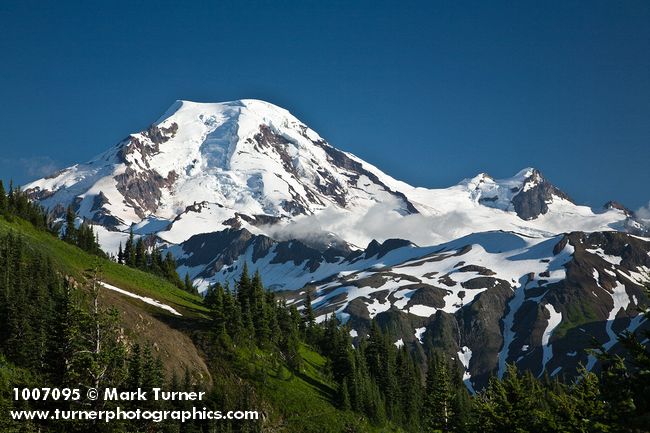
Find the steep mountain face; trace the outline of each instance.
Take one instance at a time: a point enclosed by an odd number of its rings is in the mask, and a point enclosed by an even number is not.
[[[578,362],[595,364],[584,352],[591,334],[614,349],[613,333],[642,325],[635,309],[647,302],[641,286],[648,281],[648,241],[629,234],[646,235],[632,213],[614,202],[597,212],[576,204],[535,169],[527,168],[508,179],[495,179],[483,173],[448,188],[432,189],[414,187],[395,179],[353,155],[336,149],[286,110],[260,100],[243,100],[216,104],[177,101],[158,121],[140,133],[132,134],[101,155],[24,186],[31,195],[58,216],[71,204],[82,218],[95,222],[103,248],[115,253],[131,229],[173,252],[182,275],[188,273],[202,290],[210,284],[233,282],[245,263],[262,273],[265,283],[301,306],[305,293],[310,290],[320,320],[333,313],[350,327],[352,336],[364,335],[373,317],[393,331],[396,344],[407,344],[414,350],[445,349],[465,366],[467,386],[483,386],[489,373],[501,373],[508,361],[537,373],[572,374]]]
[[[372,266],[360,262],[355,271],[343,273],[308,287],[320,321],[333,314],[349,326],[351,337],[366,335],[370,318],[389,324],[396,345],[406,344],[418,348],[443,348],[462,362],[466,369],[466,382],[470,388],[484,386],[490,373],[502,375],[508,362],[540,375],[546,370],[552,376],[559,374],[574,375],[579,362],[592,369],[596,360],[584,351],[593,347],[592,339],[602,342],[606,349],[614,348],[617,335],[624,330],[633,331],[643,324],[637,310],[648,305],[644,286],[650,278],[650,241],[620,232],[571,233],[544,239],[529,238],[505,231],[474,234],[434,248],[420,248],[409,245],[402,245],[374,257]],[[299,306],[304,300],[305,292],[291,292],[288,297]]]

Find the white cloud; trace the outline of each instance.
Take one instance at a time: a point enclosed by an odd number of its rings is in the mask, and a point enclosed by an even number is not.
[[[330,233],[336,233],[345,239],[360,247],[364,247],[373,239],[382,242],[387,239],[394,238],[406,239],[420,245],[432,245],[464,234],[463,228],[469,226],[471,222],[466,214],[453,211],[439,216],[426,216],[419,214],[415,214],[404,216],[398,213],[399,203],[396,199],[394,202],[378,203],[369,208],[365,214],[358,215],[336,208],[328,208],[316,215],[299,217],[287,225],[277,225],[267,226],[262,229],[272,237],[279,240],[298,239],[312,241],[326,241]]]
[[[637,221],[638,221],[645,226],[645,227],[650,228],[650,201],[646,206],[639,208],[635,213]]]

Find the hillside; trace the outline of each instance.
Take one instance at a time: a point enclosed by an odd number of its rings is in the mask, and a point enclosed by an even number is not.
[[[36,228],[21,218],[9,215],[0,216],[0,238],[17,240],[28,265],[32,255],[51,263],[57,275],[76,287],[84,304],[92,296],[91,277],[93,269],[99,269],[100,280],[109,286],[100,286],[98,297],[102,309],[115,309],[126,361],[133,355],[133,351],[147,347],[162,364],[164,381],[169,388],[172,378],[189,374],[190,380],[184,387],[195,387],[214,393],[220,390],[236,402],[223,402],[224,395],[213,397],[209,404],[220,403],[225,409],[241,400],[243,394],[248,395],[248,409],[264,410],[265,422],[274,431],[343,431],[347,425],[355,425],[363,431],[376,431],[370,424],[335,408],[336,385],[327,375],[327,361],[305,344],[300,349],[301,357],[305,359],[305,364],[299,375],[278,361],[272,352],[245,348],[233,351],[230,357],[224,358],[222,354],[205,355],[212,345],[205,345],[205,336],[210,328],[209,310],[201,298],[189,294],[158,277],[89,254],[56,238],[52,234]],[[28,362],[18,366],[11,362],[12,356],[5,358],[6,350],[2,349],[0,356],[0,385],[2,389],[0,425],[3,431],[19,431],[25,424],[12,422],[6,418],[13,403],[7,398],[12,387],[24,385],[33,386],[56,385],[45,371],[33,370]],[[48,431],[68,431],[79,429],[86,432],[86,427],[44,423]],[[105,287],[116,287],[128,293],[112,290]],[[260,380],[259,371],[264,371],[265,380]],[[58,360],[50,358],[49,364],[54,366]],[[259,423],[245,428],[259,429]],[[3,272],[10,272],[10,268],[4,267]],[[146,302],[132,295],[146,298]],[[51,312],[53,320],[59,320]],[[15,348],[9,347],[9,354]]]
[[[35,250],[43,253],[53,260],[59,270],[72,278],[81,279],[86,271],[97,266],[101,267],[102,280],[108,283],[138,295],[155,299],[180,311],[184,316],[201,317],[207,310],[201,305],[201,298],[178,289],[168,282],[151,274],[127,267],[121,266],[110,260],[100,258],[89,254],[76,247],[61,241],[49,233],[35,229],[31,224],[19,218],[12,218],[10,222],[0,217],[0,235],[12,232],[17,233],[28,241],[28,245]]]

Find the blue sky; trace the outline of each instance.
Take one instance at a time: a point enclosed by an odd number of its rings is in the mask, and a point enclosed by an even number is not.
[[[261,98],[287,108],[339,148],[354,153],[400,179],[419,186],[444,187],[483,171],[506,178],[527,166],[535,166],[578,202],[596,206],[615,198],[633,209],[648,203],[650,191],[650,1],[447,2],[426,1],[314,1],[106,2],[40,2],[3,0],[0,4],[0,128],[1,132],[0,177],[23,183],[55,168],[84,161],[151,123],[177,99],[221,101],[245,98]]]

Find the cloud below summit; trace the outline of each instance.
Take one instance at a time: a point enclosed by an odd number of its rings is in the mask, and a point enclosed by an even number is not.
[[[420,245],[430,245],[444,241],[444,237],[449,235],[459,227],[469,226],[471,222],[467,215],[457,212],[451,212],[437,216],[427,216],[420,214],[402,215],[396,210],[401,207],[397,199],[393,202],[377,203],[369,208],[365,214],[357,215],[335,208],[328,208],[315,215],[298,217],[288,224],[266,226],[261,228],[272,237],[279,240],[299,239],[314,242],[327,243],[331,238],[331,233],[335,233],[342,238],[350,241],[360,247],[364,247],[373,239],[382,242],[387,239],[394,238],[406,239]]]
[[[650,228],[650,202],[648,202],[648,204],[638,209],[635,213],[638,221],[642,224],[647,228]]]

